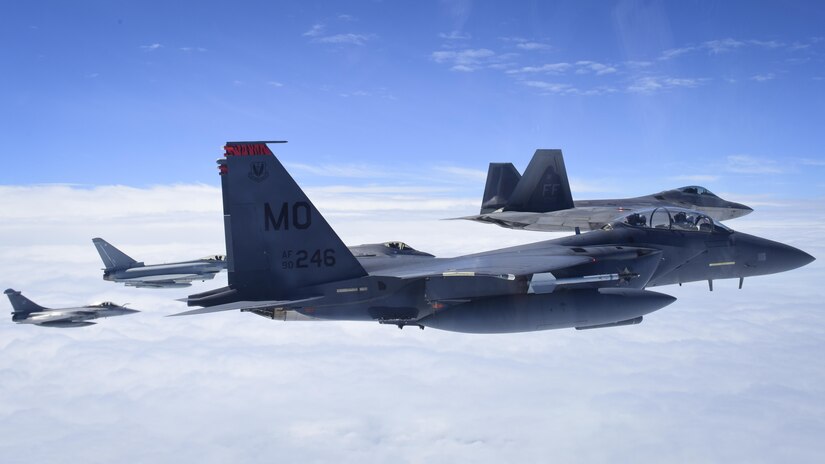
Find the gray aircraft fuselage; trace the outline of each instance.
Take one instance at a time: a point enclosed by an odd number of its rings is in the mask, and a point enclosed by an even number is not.
[[[661,251],[661,260],[645,287],[722,279],[750,277],[778,273],[804,266],[815,259],[808,254],[788,245],[741,232],[707,221],[707,227],[679,227],[672,219],[668,225],[666,220],[654,227],[649,224],[630,224],[626,221],[618,220],[607,225],[601,230],[556,239],[551,242],[572,247],[604,246],[609,245],[651,248]],[[648,211],[669,212],[680,211],[674,208],[658,208]]]
[[[738,218],[753,212],[752,208],[742,204],[725,200],[700,187],[685,187],[644,196],[621,199],[574,200],[575,208],[546,212],[498,211],[469,216],[464,218],[479,222],[495,224],[507,228],[540,231],[572,231],[578,228],[583,231],[599,229],[626,212],[659,207],[679,207],[702,212],[716,221],[722,221]],[[687,193],[685,189],[703,191],[708,193]]]
[[[362,278],[299,289],[282,296],[287,299],[311,298],[309,302],[248,310],[256,314],[279,320],[371,320],[400,325],[417,325],[462,332],[491,333],[570,327],[584,328],[638,323],[641,316],[669,303],[671,297],[640,289],[647,287],[722,279],[741,278],[777,273],[803,266],[813,260],[811,256],[793,247],[715,225],[712,230],[694,231],[637,227],[618,222],[603,230],[455,258],[437,258],[404,245],[403,251],[384,244],[361,245],[349,248],[369,275]],[[572,256],[588,257],[587,262],[552,271],[548,288],[538,288],[539,275],[483,275],[459,271],[425,279],[405,280],[404,275],[426,267],[447,269],[460,266],[462,260],[481,261],[497,255],[505,261],[518,261],[520,256],[543,256],[548,260]],[[587,276],[609,276],[613,277],[590,281]]]
[[[103,280],[124,283],[128,286],[162,288],[169,288],[188,287],[194,279],[203,281],[213,279],[215,275],[224,270],[226,266],[224,261],[212,259],[197,260],[174,263],[151,265],[144,265],[140,263],[134,267],[121,270],[104,270]]]
[[[636,210],[657,207],[678,207],[698,211],[706,214],[716,221],[723,221],[738,218],[753,212],[752,208],[740,203],[729,201],[721,198],[700,187],[693,186],[669,190],[655,194],[623,199],[612,199],[578,200],[574,201],[575,207],[612,207],[618,210],[626,210],[631,209]]]
[[[679,207],[701,212],[718,221],[737,218],[752,212],[751,207],[722,199],[702,186],[688,186],[637,197],[619,199],[573,200],[562,152],[557,149],[537,149],[522,176],[512,163],[490,163],[479,214],[458,218],[493,224],[508,228],[543,231],[597,230],[620,215],[627,211],[659,207]]]

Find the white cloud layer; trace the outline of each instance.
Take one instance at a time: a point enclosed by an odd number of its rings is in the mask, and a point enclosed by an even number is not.
[[[492,61],[496,54],[491,50],[482,48],[480,49],[467,49],[459,50],[437,51],[432,53],[431,57],[437,63],[447,63],[452,64],[451,70],[466,72],[471,72],[483,67]]]
[[[471,48],[469,42],[462,42],[462,49],[457,48],[455,39],[470,40],[470,35],[450,34],[440,33],[439,37],[448,41],[442,45],[443,50],[433,52],[430,57],[434,62],[449,65],[451,71],[472,72],[487,70],[501,71],[523,85],[543,95],[562,96],[591,96],[604,95],[620,92],[651,95],[666,91],[692,89],[716,82],[736,83],[748,79],[761,84],[776,79],[778,74],[789,72],[782,70],[737,77],[725,76],[705,77],[677,77],[666,75],[666,62],[678,59],[686,55],[703,55],[710,60],[717,60],[724,56],[749,50],[753,53],[769,54],[774,57],[777,53],[794,54],[785,58],[786,63],[808,61],[810,57],[797,57],[799,50],[807,50],[824,40],[815,37],[803,42],[786,43],[772,40],[721,38],[664,50],[658,55],[658,59],[625,61],[620,63],[604,63],[583,59],[545,63],[537,62],[536,58],[543,55],[528,52],[553,50],[552,46],[540,40],[532,40],[522,37],[498,37],[506,49],[516,52],[502,53],[496,48]],[[538,74],[554,76],[553,82],[526,77]],[[712,67],[702,72],[707,74],[715,72]],[[692,69],[704,69],[694,65]],[[592,83],[597,79],[599,84]]]
[[[237,312],[167,320],[162,316],[184,308],[173,299],[226,284],[224,277],[183,290],[129,289],[101,280],[97,256],[89,238],[100,235],[147,263],[183,259],[223,251],[219,188],[199,184],[147,188],[46,186],[0,188],[0,277],[4,286],[13,286],[40,303],[55,306],[105,299],[128,303],[144,312],[76,330],[43,329],[0,321],[0,454],[4,463],[41,462],[509,462],[615,462],[816,462],[823,456],[825,427],[825,313],[821,309],[821,283],[825,278],[825,206],[820,202],[760,209],[730,226],[801,247],[821,260],[801,269],[772,277],[748,279],[739,291],[734,281],[717,282],[711,294],[703,283],[660,289],[680,299],[637,326],[579,332],[571,330],[492,336],[467,335],[357,323],[281,323]],[[475,212],[479,199],[452,198],[449,191],[365,186],[308,189],[309,195],[348,244],[398,239],[442,256],[552,238],[558,235],[505,230],[487,225],[436,219]]]

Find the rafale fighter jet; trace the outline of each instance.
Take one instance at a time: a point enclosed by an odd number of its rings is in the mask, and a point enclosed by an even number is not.
[[[459,218],[498,225],[507,228],[546,231],[596,230],[628,211],[665,206],[680,207],[699,211],[717,221],[738,218],[753,211],[750,207],[720,198],[703,187],[689,186],[634,198],[573,201],[561,150],[540,149],[536,151],[522,177],[512,163],[490,163],[480,214]]]
[[[226,265],[225,257],[221,255],[210,256],[197,260],[173,263],[150,265],[146,265],[142,262],[138,262],[101,238],[93,238],[92,240],[105,266],[103,276],[104,280],[124,283],[128,286],[152,288],[174,288],[190,286],[192,281],[198,280],[203,281],[213,279],[215,275],[225,269]]]
[[[733,237],[722,227],[713,235],[714,224],[710,218],[693,216],[695,230],[665,230],[677,234],[695,234],[696,246],[680,256],[676,238],[642,240],[651,229],[617,225],[599,232],[593,243],[577,243],[589,234],[573,237],[574,242],[548,241],[452,258],[436,258],[397,241],[347,248],[265,144],[269,142],[229,142],[225,148],[225,157],[218,160],[222,186],[229,286],[187,297],[188,305],[203,307],[178,314],[183,315],[238,310],[280,320],[359,320],[476,333],[520,332],[570,327],[582,329],[637,324],[644,315],[670,304],[675,298],[643,289],[656,276],[665,283],[668,275],[680,275],[683,281],[708,279],[708,274],[677,273],[687,263],[697,261],[700,245],[732,244]],[[799,266],[811,257],[788,246],[741,234],[734,239],[740,254],[723,260],[735,259],[742,264],[735,269],[754,276]],[[711,271],[726,263],[712,260]],[[673,249],[658,245],[672,243]]]
[[[139,312],[110,302],[104,302],[87,306],[53,309],[41,307],[22,295],[20,291],[16,291],[12,289],[8,289],[3,292],[7,295],[13,308],[12,321],[21,324],[33,324],[46,327],[55,327],[59,328],[80,327],[94,325],[90,320],[101,318],[132,314]]]

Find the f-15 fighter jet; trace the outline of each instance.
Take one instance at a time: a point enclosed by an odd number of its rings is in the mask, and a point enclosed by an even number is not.
[[[494,224],[507,228],[546,231],[596,230],[626,212],[657,207],[678,207],[699,211],[717,221],[738,218],[753,211],[750,207],[723,199],[701,186],[689,186],[638,197],[619,199],[573,200],[561,150],[540,149],[536,151],[522,177],[512,163],[490,163],[480,214],[458,218]]]
[[[174,288],[190,286],[192,281],[198,280],[203,281],[213,279],[215,275],[225,269],[226,264],[224,255],[208,256],[197,260],[162,264],[146,265],[142,262],[138,262],[101,238],[93,238],[92,240],[105,266],[103,276],[104,280],[124,283],[128,286],[154,288]]]
[[[33,324],[46,327],[68,328],[94,325],[96,322],[89,322],[95,319],[132,314],[139,312],[110,302],[105,302],[85,306],[55,309],[45,308],[38,305],[22,295],[20,291],[16,291],[12,289],[8,289],[3,292],[7,295],[13,308],[12,321],[21,324]]]
[[[178,314],[182,315],[239,310],[278,320],[358,320],[477,333],[519,332],[571,327],[582,329],[639,323],[644,315],[670,304],[675,298],[643,289],[665,261],[670,272],[680,265],[671,261],[693,259],[695,250],[681,255],[655,246],[659,241],[635,245],[636,236],[610,233],[621,227],[602,231],[601,240],[586,244],[549,241],[450,258],[435,258],[398,241],[347,248],[264,142],[229,142],[225,148],[225,157],[218,160],[222,186],[229,286],[187,297],[188,305],[203,307]],[[737,240],[756,253],[764,253],[775,266],[756,267],[755,273],[777,272],[791,247],[759,239],[754,243],[744,234]],[[694,219],[696,239],[705,245],[710,243],[704,222]],[[792,248],[802,259],[791,251],[791,267],[804,264],[806,254]],[[632,230],[644,235],[646,229]]]

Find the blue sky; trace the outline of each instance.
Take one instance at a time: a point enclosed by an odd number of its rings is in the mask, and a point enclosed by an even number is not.
[[[817,462],[825,452],[825,323],[821,288],[825,275],[825,133],[822,129],[825,93],[825,7],[819,2],[232,2],[54,2],[4,2],[1,6],[0,134],[6,142],[0,179],[0,289],[13,287],[44,306],[58,307],[109,299],[143,311],[78,330],[46,330],[0,320],[0,454],[6,462],[540,462]],[[288,139],[276,152],[347,245],[398,239],[443,257],[558,237],[442,218],[477,212],[488,161],[510,161],[523,170],[536,148],[563,148],[575,198],[637,195],[694,183],[754,207],[756,212],[727,224],[737,230],[788,243],[819,258],[804,268],[773,276],[720,282],[656,288],[679,299],[635,326],[612,329],[481,336],[357,323],[281,323],[238,312],[169,319],[165,315],[185,310],[177,298],[225,285],[225,274],[189,289],[157,290],[127,288],[101,280],[99,259],[90,239],[99,235],[146,263],[177,261],[224,252],[220,191],[215,164],[225,140]]]
[[[229,139],[288,139],[291,143],[280,150],[286,162],[335,165],[350,173],[381,171],[390,175],[366,179],[385,183],[412,174],[426,177],[430,166],[453,166],[482,172],[489,161],[513,161],[522,169],[536,148],[563,148],[572,177],[583,179],[637,179],[611,193],[640,193],[698,182],[714,190],[750,194],[823,196],[825,134],[821,129],[825,104],[825,41],[821,31],[825,10],[818,2],[488,2],[242,2],[230,6],[213,2],[17,2],[4,5],[1,58],[7,71],[0,78],[0,132],[12,143],[0,179],[3,184],[57,183],[148,185],[182,182],[215,182],[211,162]]]

